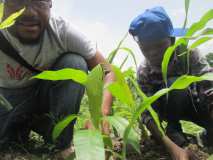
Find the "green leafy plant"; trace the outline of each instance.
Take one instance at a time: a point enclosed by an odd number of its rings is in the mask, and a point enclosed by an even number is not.
[[[126,158],[126,148],[127,144],[131,144],[136,151],[140,152],[139,145],[139,135],[136,128],[137,122],[141,115],[145,110],[149,111],[160,130],[163,136],[164,132],[162,128],[156,112],[152,109],[151,105],[162,96],[167,94],[173,90],[181,90],[187,88],[193,83],[199,82],[204,80],[213,81],[213,73],[208,73],[200,76],[186,75],[181,76],[170,86],[167,85],[167,71],[170,60],[174,52],[177,47],[183,45],[183,52],[179,56],[187,55],[186,58],[189,58],[191,50],[212,39],[211,35],[213,33],[211,28],[205,28],[206,24],[213,18],[213,10],[209,10],[197,23],[195,23],[189,28],[185,37],[178,39],[174,45],[168,48],[164,55],[164,58],[162,62],[162,73],[166,86],[166,88],[160,90],[150,97],[146,96],[132,77],[134,73],[130,70],[125,71],[121,71],[122,68],[127,59],[126,57],[119,67],[113,66],[113,71],[116,77],[116,81],[104,87],[103,80],[104,75],[102,67],[99,65],[96,67],[87,75],[83,72],[72,69],[65,69],[58,71],[46,71],[34,77],[35,78],[53,80],[72,80],[85,86],[89,101],[89,109],[91,120],[94,126],[94,130],[76,130],[74,134],[74,145],[77,160],[85,159],[87,160],[96,159],[103,160],[107,157],[104,155],[105,150],[112,152],[112,139],[108,136],[102,135],[100,126],[103,119],[108,120],[111,125],[115,129],[117,133],[123,140],[123,147],[121,155],[117,155],[117,158],[124,159]],[[128,119],[115,114],[108,117],[103,117],[101,114],[101,106],[103,91],[105,88],[109,90],[116,99],[126,106],[125,108],[129,115]],[[62,131],[74,118],[79,117],[79,115],[70,115],[55,126],[53,133],[53,138],[55,141]],[[126,35],[120,42],[116,49],[111,52],[108,59],[109,63],[112,63],[117,54],[122,50],[126,52],[133,57],[136,67],[137,65],[134,54],[131,49],[122,46],[123,41],[125,40]],[[133,95],[129,86],[130,84],[133,86],[137,95],[141,101],[138,106],[136,104],[136,100]],[[186,27],[189,4],[189,1],[185,1],[186,5],[186,18],[183,26]],[[190,40],[195,40],[191,45],[189,42]],[[202,33],[195,35],[199,30]],[[129,83],[126,83],[128,79]]]
[[[4,29],[9,27],[13,25],[18,17],[24,12],[25,8],[22,9],[17,12],[16,12],[12,14],[3,21],[2,21],[4,9],[4,3],[0,3],[0,29]]]

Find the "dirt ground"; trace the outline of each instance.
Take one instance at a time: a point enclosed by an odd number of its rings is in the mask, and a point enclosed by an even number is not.
[[[60,160],[56,158],[55,159],[54,155],[46,154],[46,149],[42,148],[40,142],[36,141],[32,141],[26,148],[26,146],[22,146],[14,147],[17,149],[10,149],[0,153],[0,160]],[[139,154],[135,151],[129,146],[127,148],[127,160],[171,160],[171,159],[166,151],[164,147],[158,144],[153,140],[152,139],[148,139],[141,144],[141,154]],[[210,154],[213,154],[213,148],[201,148],[194,144],[189,144],[189,148],[195,151],[199,156],[201,160],[207,160]],[[114,148],[116,152],[120,152],[121,150],[121,144],[118,140],[114,146],[116,146]]]
[[[127,157],[127,160],[171,160],[171,159],[169,155],[166,151],[165,148],[158,144],[152,140],[148,140],[150,141],[147,141],[143,144],[141,146],[141,155],[136,153],[134,150],[130,149],[129,149]],[[213,149],[211,148],[201,148],[194,144],[190,144],[187,148],[189,148],[195,152],[196,153],[197,153],[200,158],[200,160],[207,160],[208,157],[213,153]]]

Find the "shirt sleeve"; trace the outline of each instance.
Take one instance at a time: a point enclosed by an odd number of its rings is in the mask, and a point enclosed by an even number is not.
[[[86,35],[85,35],[80,31],[73,25],[69,23],[61,18],[59,18],[58,23],[61,23],[57,26],[61,26],[58,29],[61,38],[63,42],[63,44],[66,50],[68,51],[77,53],[84,57],[86,59],[91,59],[96,53],[96,46],[92,41],[88,39]]]

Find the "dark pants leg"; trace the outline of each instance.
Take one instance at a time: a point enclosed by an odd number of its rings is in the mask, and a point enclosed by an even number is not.
[[[181,126],[179,122],[179,120],[184,120],[192,122],[200,126],[205,128],[207,131],[207,133],[213,133],[213,120],[210,115],[210,113],[207,108],[208,108],[208,102],[206,98],[202,100],[201,100],[203,96],[199,95],[201,101],[196,103],[196,99],[192,99],[192,96],[190,96],[190,92],[186,90],[181,90],[183,91],[176,91],[171,93],[170,99],[167,111],[168,111],[167,122],[168,120],[168,126],[167,128],[170,133],[178,132],[182,132]]]
[[[41,117],[35,118],[34,129],[42,135],[43,135],[47,142],[52,143],[52,131],[55,124],[67,116],[71,114],[78,114],[80,107],[80,103],[83,96],[85,87],[71,80],[64,81],[41,81],[39,85],[40,90],[39,95],[39,100],[45,109],[48,105],[48,111],[42,111],[47,113],[48,116],[45,115]],[[70,54],[68,53],[61,56],[52,67],[52,70],[59,70],[65,68],[72,68],[82,70],[87,72],[87,65],[84,59],[80,56],[75,54]],[[74,122],[68,125],[59,137],[56,144],[56,148],[63,149],[69,147],[73,136]]]
[[[27,87],[29,88],[15,89],[8,89],[0,88],[0,91],[3,96],[14,106],[12,110],[7,111],[4,107],[5,106],[1,106],[0,113],[0,148],[3,147],[10,145],[10,142],[14,142],[23,143],[28,139],[28,137],[30,130],[29,125],[30,127],[30,118],[32,114],[36,112],[35,101],[36,103],[36,91],[31,87]]]
[[[84,91],[84,87],[81,85],[70,80],[64,81],[46,81],[40,80],[37,84],[31,87],[25,89],[9,90],[3,88],[1,92],[10,103],[15,107],[10,111],[2,111],[0,114],[0,120],[2,120],[2,124],[0,121],[1,132],[0,133],[0,141],[6,139],[7,139],[9,142],[16,132],[22,135],[23,131],[32,129],[36,131],[44,137],[46,141],[51,142],[52,130],[56,122],[62,119],[71,114],[77,114],[79,110],[81,98],[83,97]],[[85,61],[81,56],[71,53],[67,53],[58,58],[54,65],[52,67],[53,70],[57,70],[65,68],[73,68],[82,70],[87,72],[87,65]],[[56,146],[61,149],[69,147],[70,143],[72,139],[74,123],[73,121],[63,132],[58,139]]]
[[[188,143],[187,142],[186,136],[183,133],[182,127],[180,121],[181,120],[183,120],[187,118],[192,119],[189,117],[192,117],[189,113],[194,111],[193,107],[192,109],[192,104],[188,90],[176,90],[178,91],[173,91],[169,93],[169,96],[167,104],[164,111],[166,112],[166,118],[165,118],[168,123],[166,130],[168,137],[173,140],[176,144],[180,146],[183,146]]]

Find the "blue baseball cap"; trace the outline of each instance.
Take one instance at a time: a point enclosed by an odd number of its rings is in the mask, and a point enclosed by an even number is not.
[[[185,36],[187,29],[183,28],[173,28],[173,26],[171,20],[167,14],[163,7],[157,6],[159,7],[153,7],[155,8],[145,10],[145,12],[139,15],[134,19],[133,20],[130,25],[129,32],[134,38],[137,41],[155,41],[168,37],[178,37]]]

